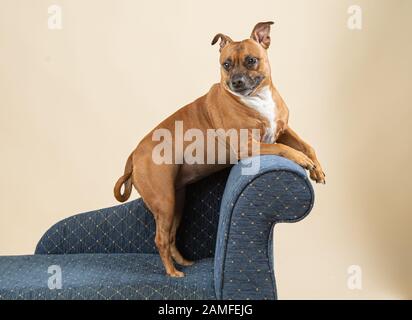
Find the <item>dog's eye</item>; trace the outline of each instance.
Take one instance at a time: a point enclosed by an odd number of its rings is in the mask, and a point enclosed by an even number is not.
[[[246,63],[248,67],[253,67],[257,62],[257,58],[253,57],[247,57],[246,59]]]
[[[231,68],[231,64],[230,61],[227,61],[223,63],[223,67],[225,70],[229,70]]]

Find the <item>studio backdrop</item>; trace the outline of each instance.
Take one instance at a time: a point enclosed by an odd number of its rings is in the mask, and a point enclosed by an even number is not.
[[[73,214],[117,204],[113,194],[113,185],[122,172],[125,159],[141,138],[162,120],[182,106],[207,92],[220,79],[217,48],[210,45],[213,36],[221,31],[236,40],[247,38],[256,22],[273,20],[272,42],[269,52],[274,83],[289,107],[291,126],[314,146],[327,175],[327,185],[315,186],[316,201],[311,215],[299,224],[277,226],[275,265],[280,299],[317,299],[377,299],[412,298],[411,168],[412,64],[412,2],[408,0],[278,0],[141,1],[127,0],[0,0],[0,255],[30,254],[41,236],[50,225]]]

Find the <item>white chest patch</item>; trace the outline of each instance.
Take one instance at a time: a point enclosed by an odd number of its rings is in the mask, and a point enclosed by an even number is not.
[[[273,99],[271,91],[269,87],[265,87],[255,96],[247,97],[249,96],[239,96],[242,102],[249,107],[257,111],[265,118],[266,118],[270,126],[266,128],[264,136],[262,141],[266,143],[275,143],[276,123],[276,105]]]

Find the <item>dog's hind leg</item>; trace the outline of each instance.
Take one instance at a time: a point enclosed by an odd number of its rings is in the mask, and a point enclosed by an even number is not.
[[[176,234],[182,218],[184,208],[185,196],[185,188],[180,188],[182,189],[176,190],[175,203],[175,212],[173,224],[172,229],[170,235],[170,245],[171,255],[175,262],[183,266],[189,266],[193,264],[193,261],[190,261],[184,258],[178,250],[176,246]]]
[[[183,277],[184,273],[176,269],[173,262],[171,254],[170,241],[172,228],[175,215],[175,193],[174,180],[177,172],[177,168],[166,165],[150,166],[146,166],[140,165],[133,171],[134,183],[145,203],[153,214],[156,222],[156,228],[155,243],[158,249],[162,261],[168,275],[172,277]],[[146,178],[150,176],[150,181]]]
[[[174,217],[174,206],[170,207],[165,207],[159,210],[156,216],[156,231],[155,242],[167,274],[172,277],[183,277],[184,273],[176,269],[173,263],[172,256],[171,246],[170,241],[171,233],[173,225]]]

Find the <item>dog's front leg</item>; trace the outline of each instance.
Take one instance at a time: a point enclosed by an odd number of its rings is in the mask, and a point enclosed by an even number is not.
[[[298,164],[304,168],[310,171],[314,169],[315,165],[313,161],[307,156],[303,153],[286,145],[280,143],[272,144],[262,143],[255,140],[249,136],[248,142],[242,144],[241,141],[238,156],[239,160],[242,159],[257,155],[277,155],[288,159]]]
[[[260,148],[259,155],[277,155],[288,159],[298,164],[304,168],[310,171],[314,169],[315,165],[311,159],[303,153],[288,146],[280,143],[272,144],[261,143]]]
[[[293,131],[290,127],[287,127],[278,138],[277,142],[281,143],[288,146],[300,151],[310,158],[316,166],[310,171],[310,176],[312,180],[316,181],[317,183],[321,183],[325,184],[325,174],[318,160],[315,152],[313,148],[298,136],[298,134]]]

